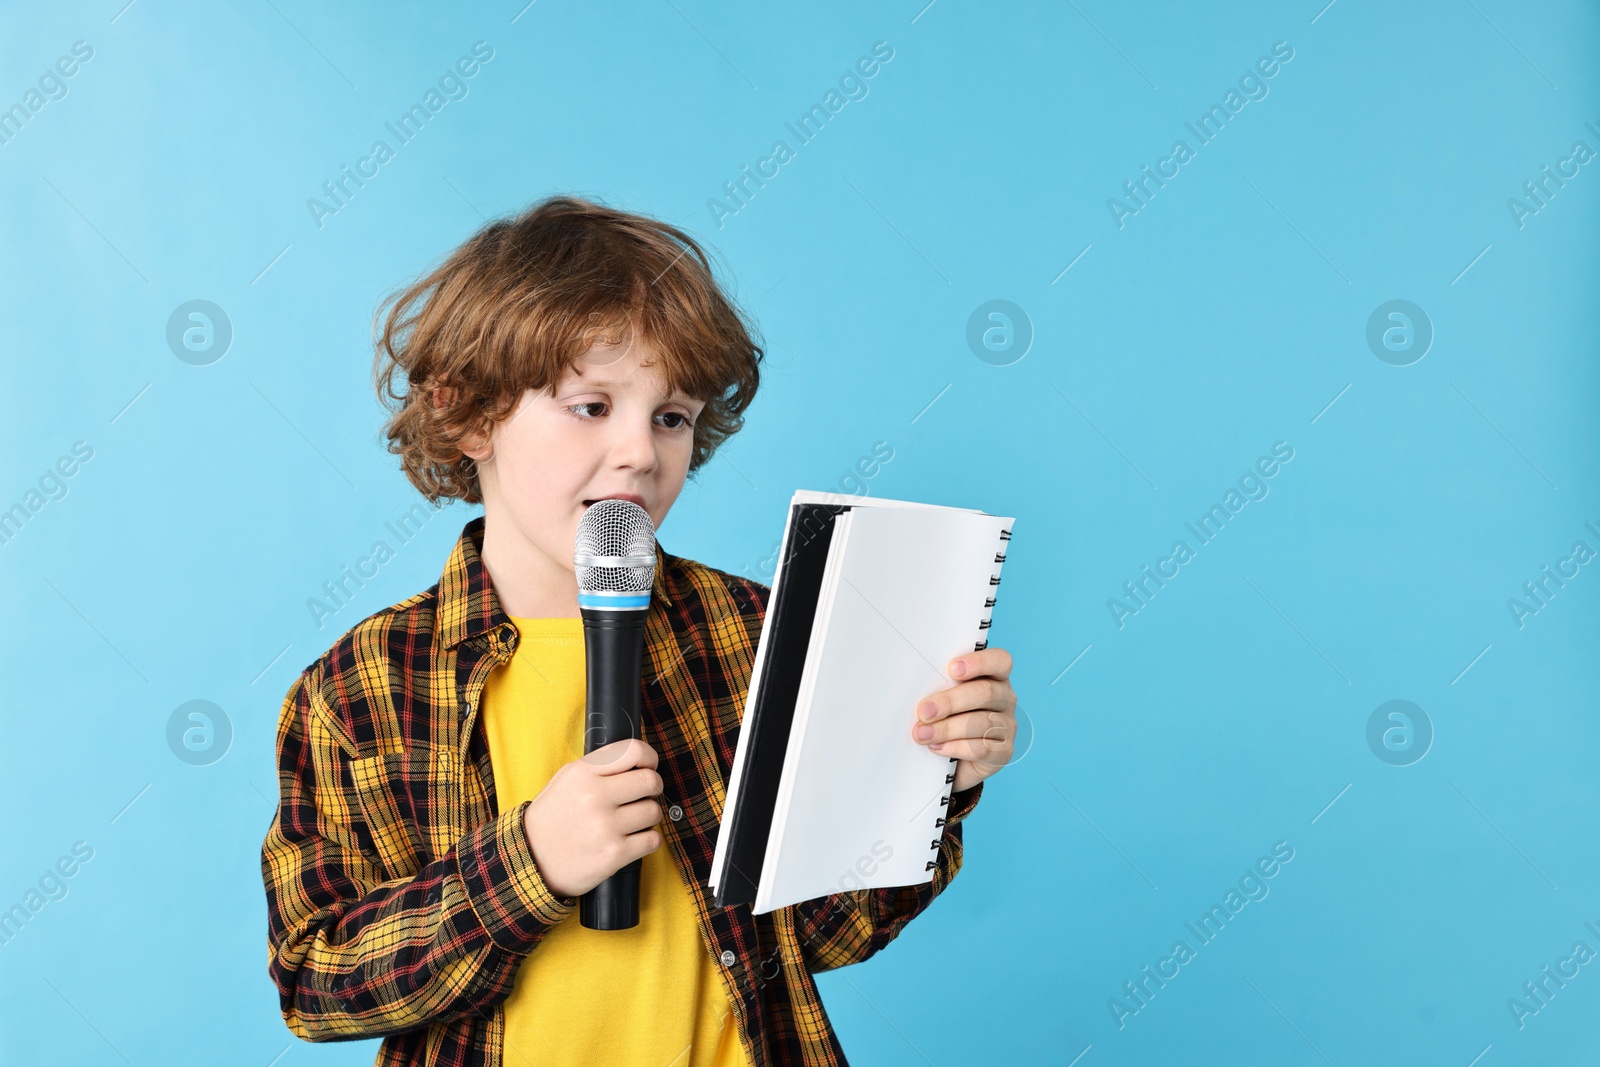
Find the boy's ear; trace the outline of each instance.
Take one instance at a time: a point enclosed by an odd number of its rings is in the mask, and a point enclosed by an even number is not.
[[[492,456],[492,447],[483,434],[462,434],[456,444],[463,454],[475,460],[484,460]],[[429,394],[431,406],[436,410],[448,407],[455,400],[455,388],[450,386],[438,386],[432,388]]]

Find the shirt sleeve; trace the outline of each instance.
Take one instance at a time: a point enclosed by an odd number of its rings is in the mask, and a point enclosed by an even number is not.
[[[916,885],[840,893],[790,906],[801,953],[810,972],[815,973],[865,961],[891,942],[911,919],[920,914],[958,873],[963,860],[962,821],[973,809],[982,795],[982,781],[973,787],[953,793],[932,881]]]
[[[276,739],[280,801],[262,848],[262,868],[268,906],[270,975],[278,988],[282,1016],[293,1034],[310,1041],[377,1037],[419,1028],[491,1007],[512,992],[517,965],[577,904],[574,897],[556,897],[543,881],[522,826],[526,801],[469,831],[448,853],[421,867],[411,878],[389,878],[354,829],[362,818],[349,777],[348,764],[316,687],[303,674],[289,690],[280,717]]]

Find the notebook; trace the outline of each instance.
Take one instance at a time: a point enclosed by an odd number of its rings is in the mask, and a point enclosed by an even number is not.
[[[801,490],[791,500],[738,740],[709,880],[717,907],[751,904],[754,915],[839,892],[920,884],[932,881],[954,780],[956,759],[933,753],[910,736],[919,699],[956,684],[945,672],[948,661],[966,650],[985,648],[1013,519],[968,509]]]

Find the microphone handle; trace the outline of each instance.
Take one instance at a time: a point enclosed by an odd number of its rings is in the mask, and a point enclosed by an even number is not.
[[[617,741],[641,736],[641,688],[643,643],[647,609],[609,610],[581,608],[585,632],[587,677],[585,753]],[[641,859],[635,859],[579,897],[580,922],[583,927],[598,930],[629,929],[639,924]]]

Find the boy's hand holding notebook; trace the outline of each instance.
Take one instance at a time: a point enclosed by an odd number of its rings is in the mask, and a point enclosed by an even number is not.
[[[1007,651],[998,647],[963,654],[950,662],[948,674],[960,683],[919,702],[913,736],[930,750],[958,760],[952,788],[958,792],[969,789],[1002,768],[1014,754],[1016,694],[1009,681],[1013,661]]]
[[[987,646],[987,636],[1013,520],[966,509],[802,491],[791,502],[752,677],[709,881],[720,907],[749,902],[756,914],[847,890],[923,884],[932,879],[952,795],[994,773],[1011,755],[1016,698],[1009,682],[1010,656]],[[919,719],[923,704],[932,704],[932,719]]]

